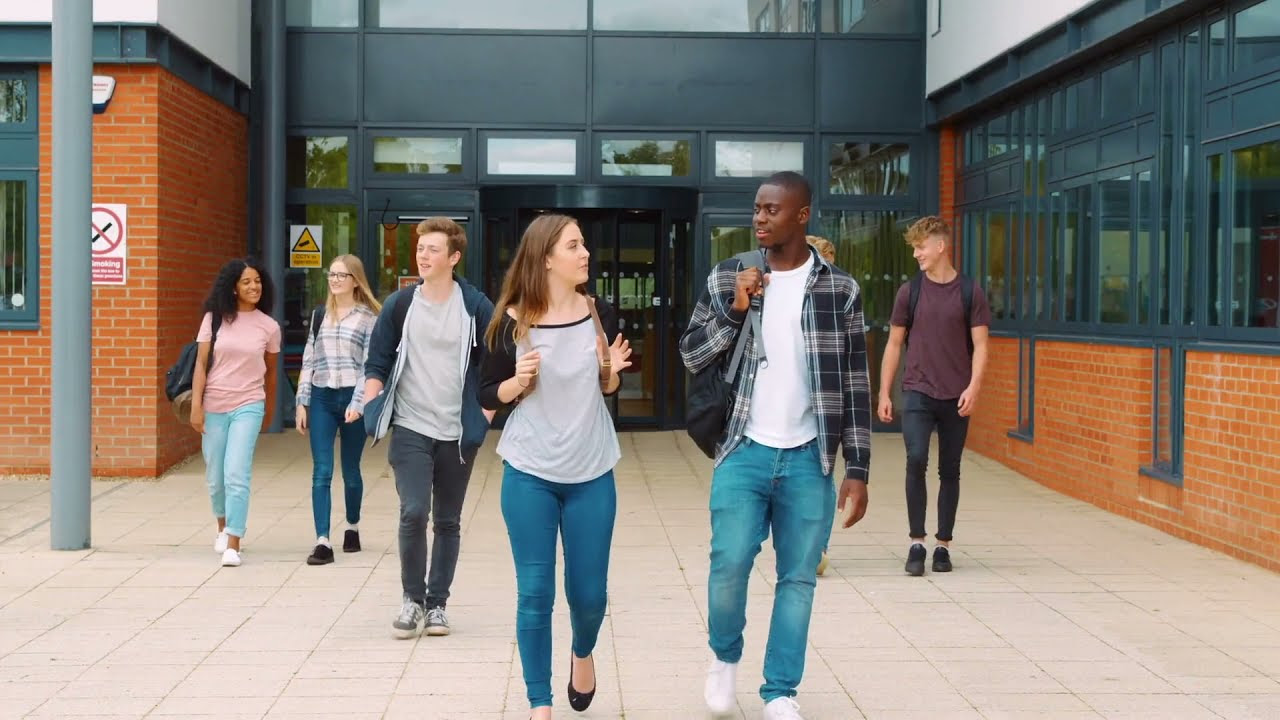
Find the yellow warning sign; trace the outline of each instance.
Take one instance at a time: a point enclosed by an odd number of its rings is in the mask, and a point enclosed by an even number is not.
[[[322,267],[323,226],[291,225],[289,233],[290,249],[290,267],[299,268],[318,268]]]

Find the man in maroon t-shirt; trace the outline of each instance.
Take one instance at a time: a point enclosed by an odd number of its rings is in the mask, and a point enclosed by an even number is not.
[[[914,223],[905,234],[920,269],[920,277],[899,288],[890,319],[891,328],[881,368],[878,415],[883,422],[893,422],[893,408],[890,393],[905,341],[907,353],[903,382],[902,430],[907,453],[906,486],[910,543],[905,569],[909,575],[923,576],[925,568],[925,518],[927,503],[926,476],[931,435],[936,427],[939,438],[938,527],[932,565],[933,572],[949,572],[952,568],[949,551],[958,503],[961,460],[967,434],[969,417],[976,406],[987,361],[990,309],[983,290],[955,269],[950,256],[952,237],[949,225],[939,217],[927,216]],[[912,314],[912,283],[918,283],[918,297]],[[965,318],[966,294],[969,298],[969,318]]]

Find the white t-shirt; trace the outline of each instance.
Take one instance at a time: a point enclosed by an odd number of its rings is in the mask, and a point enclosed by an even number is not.
[[[813,413],[802,322],[805,287],[814,262],[811,256],[802,266],[791,271],[771,271],[764,296],[762,319],[762,333],[768,365],[757,368],[745,434],[749,438],[766,446],[783,449],[797,447],[817,437],[817,421]]]

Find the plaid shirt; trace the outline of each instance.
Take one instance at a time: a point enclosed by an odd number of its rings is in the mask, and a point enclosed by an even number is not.
[[[296,405],[309,406],[313,386],[335,389],[349,387],[355,388],[348,408],[357,412],[363,412],[364,367],[368,354],[369,340],[378,316],[364,305],[359,304],[336,324],[327,312],[318,333],[308,332],[296,396]]]
[[[846,479],[868,480],[871,433],[870,389],[860,288],[852,277],[827,263],[815,251],[813,268],[807,279],[801,319],[812,408],[818,424],[824,472],[832,472],[838,446],[843,443]],[[692,372],[698,372],[731,352],[747,315],[732,310],[740,262],[733,258],[718,264],[708,277],[706,289],[696,304],[689,326],[681,339],[680,349],[684,365]],[[740,442],[746,429],[758,361],[755,343],[748,341],[735,383],[725,438],[718,444],[715,460],[717,467]]]

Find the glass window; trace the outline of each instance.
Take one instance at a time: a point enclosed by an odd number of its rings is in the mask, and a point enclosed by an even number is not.
[[[1195,321],[1196,296],[1194,282],[1192,251],[1196,234],[1197,211],[1196,206],[1196,159],[1199,153],[1199,113],[1201,109],[1200,82],[1201,67],[1199,43],[1200,36],[1199,31],[1193,31],[1184,37],[1184,77],[1182,97],[1183,137],[1181,150],[1182,156],[1182,185],[1181,222],[1182,226],[1181,251],[1182,323],[1191,326]]]
[[[824,0],[821,5],[822,19],[822,32],[849,34],[916,34],[924,31],[924,13],[920,12],[923,4],[912,0]]]
[[[1235,30],[1234,67],[1238,69],[1280,57],[1280,0],[1266,0],[1236,13],[1234,26]]]
[[[692,154],[690,140],[653,140],[603,139],[601,143],[601,175],[608,177],[688,177],[691,173]]]
[[[318,225],[323,228],[322,263],[321,268],[288,268],[285,273],[283,293],[283,350],[285,374],[296,389],[312,309],[325,301],[328,292],[327,271],[334,258],[344,254],[358,254],[356,208],[351,205],[309,205],[290,205],[286,210],[289,225]],[[376,283],[375,269],[366,267],[370,281]]]
[[[1050,222],[1046,272],[1048,281],[1045,297],[1045,307],[1040,319],[1056,322],[1062,320],[1061,303],[1062,271],[1067,259],[1063,243],[1064,224],[1066,219],[1063,210],[1063,195],[1057,191],[1050,194]]]
[[[907,195],[909,191],[910,157],[909,146],[904,144],[852,143],[834,143],[830,145],[828,192],[834,195]]]
[[[711,231],[711,263],[714,264],[759,246],[752,228],[740,226],[712,226]]]
[[[286,170],[289,186],[294,188],[313,189],[344,189],[348,187],[349,141],[346,136],[289,136],[286,145]]]
[[[577,141],[573,138],[488,138],[486,171],[491,175],[575,175],[577,170]]]
[[[1211,24],[1209,28],[1209,56],[1208,79],[1212,81],[1219,80],[1225,77],[1227,70],[1226,35],[1226,21],[1223,19]]]
[[[1174,470],[1173,455],[1173,349],[1168,346],[1154,348],[1154,369],[1156,394],[1153,418],[1155,440],[1153,448],[1153,466],[1170,472]]]
[[[355,28],[359,25],[359,0],[287,0],[286,9],[286,24],[291,27]]]
[[[1221,155],[1213,155],[1208,158],[1206,173],[1208,203],[1207,212],[1207,271],[1208,325],[1213,326],[1223,325],[1224,317],[1220,284],[1220,265],[1224,241],[1221,208],[1222,185],[1224,178]]]
[[[1155,86],[1153,53],[1147,52],[1139,56],[1138,67],[1138,103],[1141,108],[1150,108],[1154,101]]]
[[[804,174],[804,143],[799,141],[733,141],[717,140],[715,144],[715,176],[724,178],[745,177],[764,177],[780,171],[793,171]]]
[[[1099,196],[1098,275],[1096,305],[1098,309],[1098,320],[1104,323],[1128,324],[1131,319],[1129,306],[1132,238],[1131,217],[1132,199],[1132,183],[1130,175],[1117,178],[1104,180],[1099,183]]]
[[[0,78],[0,124],[22,124],[27,122],[28,111],[27,94],[27,84],[23,79],[9,78]]]
[[[382,173],[419,174],[442,174],[457,175],[463,173],[463,139],[458,137],[447,138],[437,137],[375,137],[373,143],[373,155],[374,171]]]
[[[1001,114],[990,121],[987,128],[987,157],[992,158],[1009,151],[1009,120],[1008,116]]]
[[[1009,212],[996,210],[987,213],[984,285],[991,311],[992,320],[1009,318],[1007,304],[1007,286],[1010,275],[1007,271],[1007,249],[1011,239],[1012,226]]]
[[[1173,198],[1173,185],[1174,139],[1177,102],[1178,80],[1178,53],[1176,44],[1170,43],[1162,47],[1160,53],[1161,98],[1160,103],[1160,147],[1159,154],[1160,193],[1159,208],[1160,215],[1159,246],[1159,264],[1157,302],[1157,323],[1167,326],[1171,321],[1171,290],[1172,270],[1171,257],[1173,230],[1172,208]]]
[[[1133,63],[1126,62],[1104,71],[1101,75],[1101,116],[1105,118],[1118,118],[1131,116],[1134,111],[1134,104],[1137,99],[1134,94]]]
[[[1138,174],[1136,187],[1137,197],[1136,253],[1137,261],[1136,273],[1137,305],[1137,322],[1144,325],[1150,322],[1151,300],[1153,291],[1152,276],[1152,229],[1154,220],[1152,210],[1152,172],[1144,171]]]
[[[430,2],[422,0],[366,0],[369,23],[372,27],[393,28],[472,29],[551,30],[585,30],[587,26],[587,0],[541,0],[535,3],[524,0],[471,0],[467,2]]]
[[[763,32],[804,33],[814,31],[814,0],[775,0],[768,2],[753,0],[723,0],[692,2],[685,0],[595,0],[593,7],[593,28],[602,31],[673,32],[709,32],[732,33]]]
[[[1277,328],[1277,311],[1280,306],[1280,186],[1276,183],[1280,175],[1280,140],[1239,150],[1233,153],[1234,182],[1232,250],[1232,322],[1233,326]]]
[[[26,180],[0,179],[0,250],[3,254],[3,260],[0,264],[0,319],[12,311],[28,311],[32,309],[37,298],[35,288],[36,279],[32,264],[36,260],[28,255],[32,218],[28,216],[31,210],[30,195],[31,188]]]
[[[1092,186],[1083,186],[1066,191],[1064,198],[1064,218],[1062,228],[1062,247],[1063,282],[1062,286],[1063,320],[1067,322],[1085,321],[1089,316],[1083,299],[1087,297],[1086,286],[1087,265],[1082,261],[1084,251],[1089,245],[1092,227]]]

